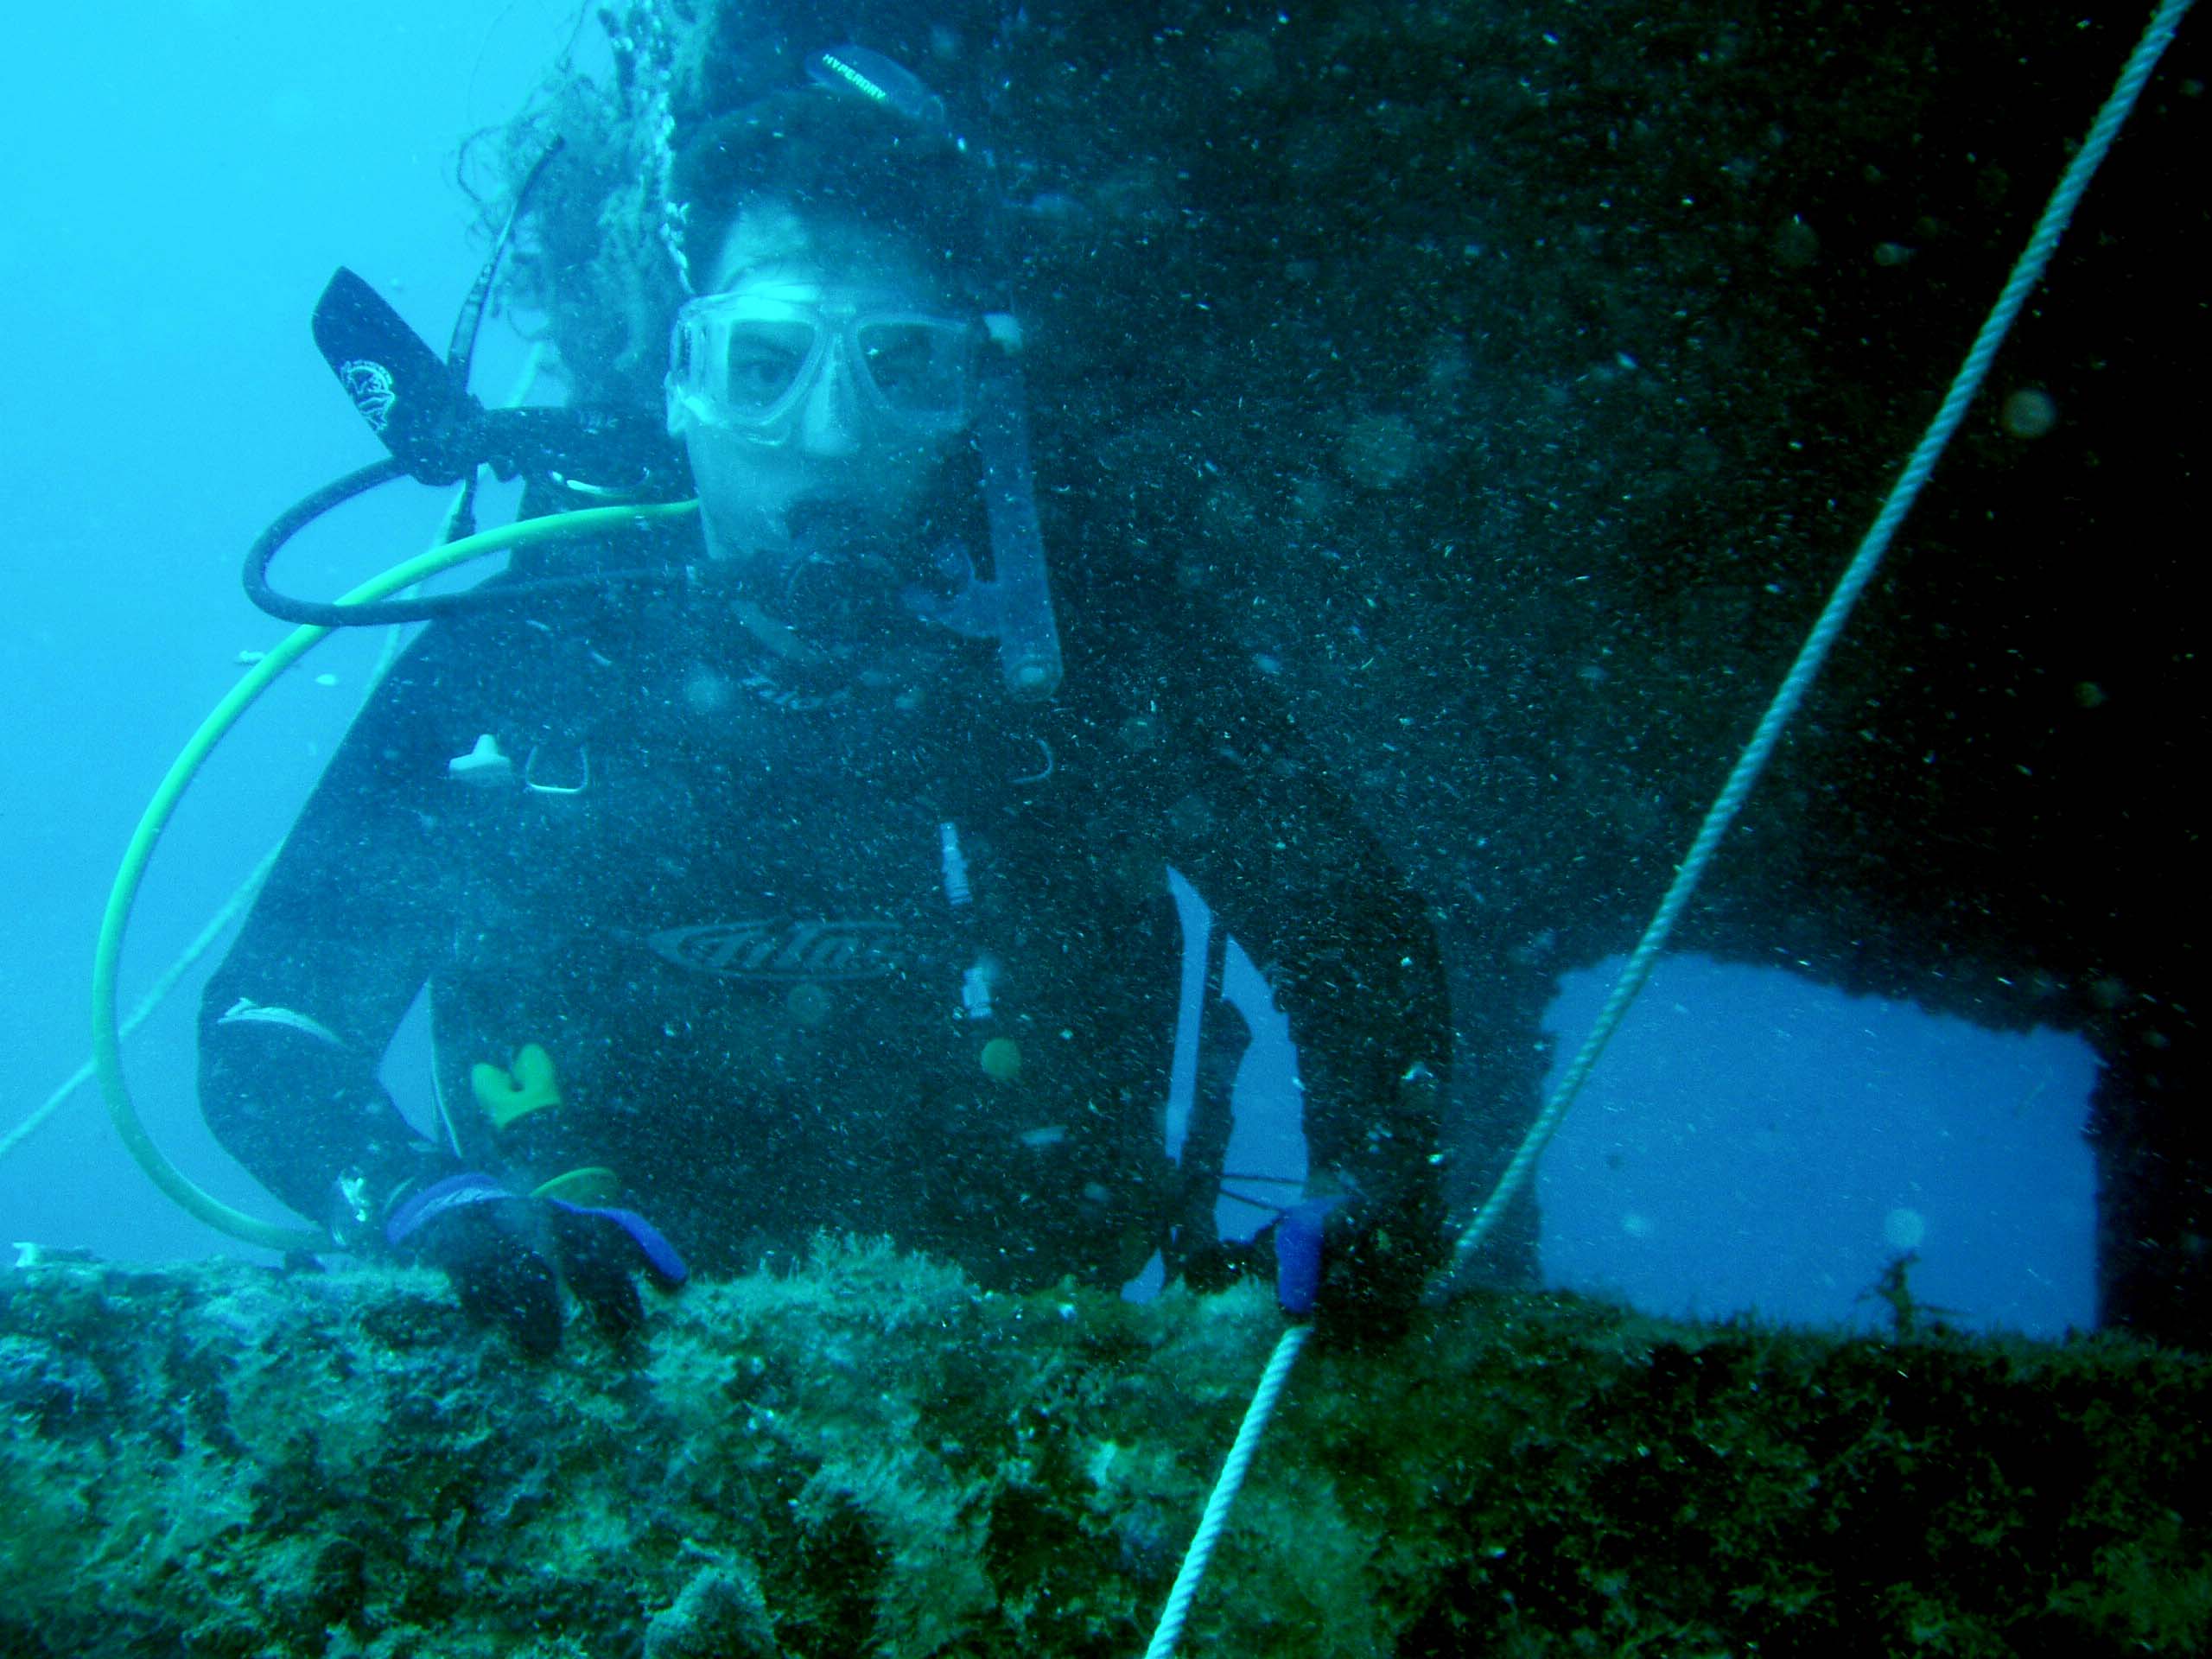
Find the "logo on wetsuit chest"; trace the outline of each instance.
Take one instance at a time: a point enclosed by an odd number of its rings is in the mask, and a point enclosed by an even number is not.
[[[661,931],[651,936],[647,943],[658,957],[683,969],[722,978],[758,981],[846,981],[887,977],[902,969],[898,930],[890,923],[847,920],[801,922],[765,919],[699,925]]]

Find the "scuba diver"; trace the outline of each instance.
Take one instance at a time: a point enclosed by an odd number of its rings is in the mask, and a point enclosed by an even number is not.
[[[353,1252],[442,1267],[467,1307],[540,1353],[558,1344],[566,1289],[617,1336],[643,1318],[636,1282],[759,1269],[829,1232],[884,1235],[999,1287],[1129,1281],[1152,1257],[1203,1287],[1243,1269],[1273,1273],[1285,1307],[1352,1332],[1396,1328],[1445,1253],[1438,1122],[1452,1040],[1440,963],[1426,912],[1228,643],[1127,603],[1095,572],[1076,572],[1064,646],[1027,463],[1002,210],[933,99],[845,96],[855,77],[903,90],[895,65],[848,48],[835,70],[705,126],[677,158],[688,287],[670,327],[664,419],[698,500],[697,518],[532,550],[437,617],[382,681],[329,764],[202,1007],[202,1109],[217,1137],[270,1192]],[[1229,935],[1262,967],[1297,1047],[1306,1179],[1262,1185],[1224,1167],[1239,1033],[1218,989]],[[1186,945],[1167,879],[1172,868],[1211,906],[1199,1083],[1185,1122],[1166,1122]],[[393,1033],[427,986],[439,1121],[418,1132],[378,1079]],[[1279,1215],[1250,1245],[1224,1243],[1213,1217],[1225,1190]],[[558,469],[525,467],[525,517],[575,505]],[[385,381],[334,352],[351,385],[391,403]]]

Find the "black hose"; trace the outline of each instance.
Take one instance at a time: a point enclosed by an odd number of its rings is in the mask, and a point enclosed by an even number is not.
[[[276,592],[268,580],[268,567],[289,540],[315,518],[378,486],[409,474],[405,463],[391,456],[343,476],[309,494],[278,517],[254,542],[245,559],[242,580],[248,597],[263,612],[286,622],[331,628],[404,624],[544,603],[550,597],[626,585],[681,587],[691,581],[691,571],[683,564],[609,570],[489,584],[459,594],[351,604],[298,599]]]

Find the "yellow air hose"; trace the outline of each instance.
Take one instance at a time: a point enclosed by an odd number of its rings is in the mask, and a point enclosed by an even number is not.
[[[118,1011],[118,967],[130,914],[156,844],[190,784],[215,747],[263,692],[334,630],[302,625],[255,664],[202,722],[159,785],[130,840],[104,913],[96,950],[93,976],[92,1063],[112,1121],[130,1154],[162,1192],[194,1217],[241,1241],[282,1251],[327,1249],[331,1242],[322,1231],[257,1220],[205,1192],[171,1163],[148,1135],[128,1090],[122,1068]],[[340,604],[369,604],[470,561],[550,539],[631,527],[690,512],[696,502],[603,508],[530,519],[435,547],[378,575],[341,597]]]

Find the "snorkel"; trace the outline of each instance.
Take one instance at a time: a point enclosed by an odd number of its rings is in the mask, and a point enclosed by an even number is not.
[[[1016,359],[1021,342],[1020,327],[1009,312],[992,311],[983,316],[987,341],[980,359],[977,416],[974,430],[991,553],[991,575],[980,578],[971,566],[956,574],[951,596],[937,601],[909,598],[918,614],[969,637],[996,641],[1003,688],[1015,700],[1042,702],[1055,692],[1064,671],[1029,457],[1024,391]],[[933,131],[958,153],[988,166],[948,124],[944,105],[912,73],[869,48],[847,45],[812,54],[806,66],[810,79],[830,92],[891,111],[912,125]]]
[[[986,581],[970,568],[956,574],[953,596],[917,613],[969,637],[995,639],[1004,690],[1018,701],[1041,702],[1051,697],[1061,679],[1063,667],[1029,459],[1023,390],[1012,354],[1020,336],[1009,315],[986,319],[993,332],[992,346],[985,352],[975,440],[982,469],[982,486],[992,550],[993,575]]]

